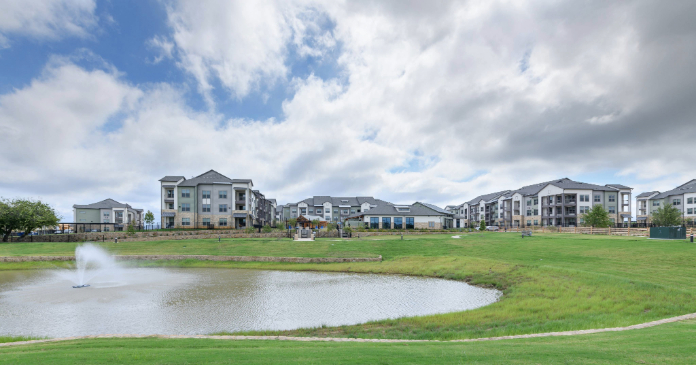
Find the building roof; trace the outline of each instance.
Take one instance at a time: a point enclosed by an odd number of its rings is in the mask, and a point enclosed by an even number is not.
[[[486,201],[487,202],[493,199],[496,199],[505,194],[509,192],[509,190],[504,190],[506,191],[500,191],[498,192],[481,195],[465,203],[472,204],[477,204],[482,200]]]
[[[275,204],[277,204],[277,203],[276,199],[266,199],[269,201]]]
[[[375,205],[392,204],[385,201],[371,197],[342,197],[320,196],[314,196],[314,197],[305,199],[292,205],[296,205],[300,203],[304,203],[310,206],[320,206],[327,202],[328,202],[333,206],[346,205],[355,206],[359,206],[365,203],[369,203],[371,206]]]
[[[562,189],[579,189],[586,190],[609,191],[618,191],[619,189],[610,186],[606,186],[584,183],[585,182],[574,181],[567,178],[556,181],[553,181],[548,184],[558,187]]]
[[[633,189],[624,185],[618,184],[606,184],[606,186],[613,187],[619,189],[631,189],[631,190]]]
[[[446,214],[453,214],[435,205],[427,203],[419,202],[417,202],[413,204],[420,204],[425,206],[439,213]]]
[[[674,195],[681,195],[687,193],[696,193],[696,178],[674,189],[661,193],[651,199],[662,199]]]
[[[645,192],[640,194],[635,197],[638,198],[645,198],[650,196],[654,194],[658,194],[661,192],[657,191],[652,191],[650,192]]]
[[[158,181],[165,182],[179,182],[177,181],[184,179],[185,181],[185,177],[183,176],[166,176],[161,179]]]
[[[253,184],[252,180],[248,179],[231,179],[213,170],[209,170],[209,171],[198,176],[184,181],[179,184],[179,186],[193,187],[202,184],[227,183],[249,183]]]
[[[444,213],[440,213],[434,210],[423,205],[418,205],[415,204],[411,205],[402,205],[410,208],[408,212],[401,212],[396,210],[396,205],[380,205],[374,208],[369,209],[368,211],[362,212],[359,214],[353,215],[353,217],[364,215],[379,215],[402,216],[440,216],[450,214],[449,212]]]
[[[110,198],[104,200],[99,202],[86,205],[73,205],[73,208],[82,209],[101,209],[124,208],[131,208],[130,205],[118,202]]]

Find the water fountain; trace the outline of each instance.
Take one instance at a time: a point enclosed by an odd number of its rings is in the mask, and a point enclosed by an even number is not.
[[[111,255],[104,249],[96,245],[90,243],[86,243],[75,248],[75,256],[76,262],[74,271],[65,272],[63,276],[77,284],[72,288],[83,288],[90,287],[90,281],[99,276],[109,276],[119,272],[121,268]]]

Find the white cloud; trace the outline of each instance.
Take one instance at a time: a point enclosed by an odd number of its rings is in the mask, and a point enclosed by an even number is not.
[[[0,169],[9,173],[0,178],[0,195],[9,191],[23,194],[44,193],[65,205],[95,201],[108,196],[150,209],[158,210],[157,178],[173,174],[195,175],[213,168],[231,177],[252,178],[260,190],[283,203],[315,195],[374,195],[397,203],[424,200],[440,204],[459,203],[481,193],[503,190],[562,177],[577,177],[597,171],[610,171],[615,180],[586,182],[632,184],[638,189],[678,185],[696,174],[690,151],[696,131],[694,103],[696,32],[689,9],[669,9],[648,3],[584,3],[414,2],[222,2],[216,7],[176,1],[168,9],[171,34],[152,39],[162,52],[158,57],[171,57],[195,78],[201,92],[207,95],[218,82],[238,99],[263,85],[287,79],[295,94],[283,103],[283,115],[271,120],[249,120],[189,109],[185,87],[167,84],[131,85],[115,69],[87,70],[66,60],[48,66],[44,74],[30,85],[0,96],[0,134],[8,152],[0,155]],[[307,57],[319,57],[341,44],[337,66],[345,72],[341,79],[301,78],[290,75],[287,54],[291,47]],[[24,141],[35,143],[30,150]]]
[[[88,30],[97,24],[97,17],[93,14],[97,4],[92,0],[3,0],[0,4],[0,47],[7,47],[11,44],[10,37],[16,35],[24,36],[39,40],[54,40],[69,36],[88,37]]]

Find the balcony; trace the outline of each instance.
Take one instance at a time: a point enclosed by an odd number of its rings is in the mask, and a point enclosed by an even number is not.
[[[577,202],[576,200],[567,200],[565,203],[566,206],[576,206]]]
[[[235,199],[235,204],[238,205],[246,205],[246,201],[243,199],[237,199],[236,201]]]

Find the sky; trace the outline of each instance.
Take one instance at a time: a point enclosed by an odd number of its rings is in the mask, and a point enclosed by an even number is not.
[[[260,0],[256,1],[110,0],[3,0],[0,4],[0,197],[40,199],[53,205],[65,222],[72,219],[72,204],[87,204],[110,198],[154,212],[159,221],[159,179],[166,175],[196,176],[213,169],[231,178],[253,179],[255,188],[282,205],[316,195],[371,196],[396,203],[428,202],[442,206],[461,203],[482,194],[565,177],[599,185],[618,183],[633,187],[634,196],[644,191],[668,190],[696,177],[696,1],[378,1]]]

